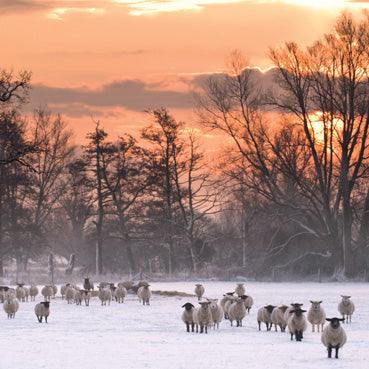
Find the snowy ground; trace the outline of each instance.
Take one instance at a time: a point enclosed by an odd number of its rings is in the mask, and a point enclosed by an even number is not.
[[[58,295],[51,303],[51,312],[48,324],[38,322],[34,313],[35,302],[22,302],[14,319],[7,319],[5,312],[0,314],[1,338],[1,353],[0,368],[54,368],[81,369],[150,368],[167,369],[172,368],[206,368],[219,369],[240,367],[254,369],[277,368],[320,369],[367,368],[369,361],[369,312],[368,283],[268,283],[246,282],[246,293],[254,298],[255,305],[244,321],[243,327],[231,327],[229,321],[222,321],[219,330],[209,330],[208,334],[187,333],[181,320],[182,306],[187,301],[197,304],[197,298],[153,296],[150,306],[140,305],[136,296],[129,294],[123,304],[112,302],[110,306],[102,306],[97,297],[92,299],[89,307],[70,305]],[[257,308],[266,304],[288,304],[292,302],[303,302],[305,307],[309,306],[309,300],[322,300],[328,317],[338,316],[337,307],[341,294],[351,295],[356,307],[352,323],[344,325],[349,340],[341,350],[339,359],[328,359],[325,348],[320,341],[320,333],[312,333],[310,324],[302,342],[290,341],[289,333],[262,330],[258,331],[256,319]],[[234,290],[236,282],[203,282],[206,297],[221,298],[223,293]],[[180,291],[193,294],[194,282],[161,283],[151,282],[151,290]],[[42,301],[40,294],[36,301]]]

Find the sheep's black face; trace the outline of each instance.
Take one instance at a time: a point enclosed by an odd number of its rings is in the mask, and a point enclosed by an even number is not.
[[[336,318],[328,318],[325,320],[329,321],[332,328],[335,329],[339,328],[340,324],[340,321],[344,321],[344,319]]]
[[[41,304],[43,304],[47,309],[50,305],[50,302],[48,301],[44,302],[41,302]]]
[[[190,303],[187,303],[182,306],[183,307],[185,308],[185,310],[190,311],[193,307],[194,309],[194,305]]]

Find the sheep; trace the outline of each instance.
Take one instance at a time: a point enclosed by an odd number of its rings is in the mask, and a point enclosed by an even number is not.
[[[119,287],[124,287],[127,291],[131,289],[133,287],[134,283],[133,281],[122,281],[124,282],[120,282],[116,285]]]
[[[272,327],[273,322],[272,324],[271,316],[273,309],[277,306],[271,305],[270,304],[259,308],[259,309],[257,313],[257,320],[259,328],[259,332],[261,329],[261,323],[265,323],[266,325],[267,331],[270,331]]]
[[[323,345],[327,347],[328,354],[328,358],[331,358],[332,350],[335,347],[335,358],[338,358],[338,354],[339,348],[343,347],[347,340],[346,334],[340,323],[345,321],[345,318],[339,318],[333,317],[335,318],[329,318],[325,319],[330,323],[324,329],[321,336],[321,340]]]
[[[91,282],[89,278],[86,278],[84,279],[83,288],[88,291],[94,290],[94,285],[92,281]]]
[[[281,331],[281,332],[285,332],[286,326],[287,326],[287,322],[284,318],[284,314],[288,307],[287,305],[280,305],[282,306],[275,307],[272,312],[271,315],[271,319],[272,325],[273,323],[275,327],[275,331],[277,331],[277,326],[279,326]]]
[[[7,291],[10,288],[7,286],[0,286],[0,302],[3,303],[5,299],[5,295]]]
[[[44,297],[45,302],[46,301],[50,301],[51,297],[54,293],[53,287],[50,285],[46,285],[41,289],[41,293]]]
[[[117,286],[114,292],[115,297],[118,303],[123,303],[124,301],[125,296],[127,295],[127,291],[125,287],[121,286],[118,287]]]
[[[76,289],[75,290],[75,295],[74,300],[77,306],[78,305],[82,305],[82,303],[83,297],[81,292],[79,288],[78,288]]]
[[[232,296],[225,302],[224,307],[224,313],[225,319],[229,319],[229,310],[231,305],[236,302],[237,297],[233,296]]]
[[[106,305],[107,301],[109,306],[112,296],[112,295],[109,283],[104,287],[98,286],[99,290],[98,296],[101,301],[101,305]]]
[[[228,316],[231,323],[231,326],[233,326],[233,320],[236,320],[237,324],[237,327],[242,327],[242,321],[243,319],[246,315],[246,310],[243,299],[239,298],[236,298],[234,303],[232,303],[229,307],[228,312]]]
[[[76,290],[73,286],[70,285],[66,288],[65,293],[65,299],[66,299],[68,304],[71,304],[75,302],[76,296],[77,291]]]
[[[222,308],[224,312],[224,318],[227,319],[228,319],[228,315],[225,309],[225,305],[227,301],[232,300],[234,299],[234,295],[233,297],[234,292],[229,292],[225,294],[224,294],[222,299],[220,301],[220,305]]]
[[[212,317],[209,305],[210,305],[209,301],[198,302],[201,306],[195,309],[193,314],[194,318],[194,322],[196,325],[196,332],[198,332],[198,326],[200,326],[200,333],[204,333],[204,331],[207,335],[207,328],[210,324],[211,326]]]
[[[212,317],[212,324],[215,330],[215,328],[218,328],[219,330],[219,324],[223,318],[224,314],[222,307],[217,303],[218,301],[218,299],[208,299],[208,300],[210,303],[210,309]]]
[[[18,311],[19,307],[19,302],[15,299],[10,298],[6,298],[4,301],[3,306],[4,311],[7,313],[8,318],[15,318],[15,313]]]
[[[195,286],[196,286],[194,291],[197,297],[199,302],[202,297],[205,291],[204,287],[200,284],[196,284]]]
[[[284,318],[286,322],[288,322],[288,318],[289,320],[291,310],[293,310],[295,308],[300,308],[304,305],[301,303],[291,303],[289,307],[286,310],[284,314]]]
[[[69,283],[65,283],[67,284],[62,285],[60,290],[62,298],[63,300],[65,297],[66,291],[71,284]]]
[[[253,303],[253,298],[250,296],[246,295],[242,295],[241,297],[244,301],[244,303],[247,313],[249,314],[254,302]]]
[[[242,283],[238,283],[235,289],[235,292],[239,297],[245,294],[246,290],[245,292],[244,284]]]
[[[84,290],[80,290],[81,295],[83,300],[84,300],[86,306],[89,306],[90,299],[91,297],[91,291]]]
[[[23,288],[23,284],[18,284],[15,291],[16,291],[16,297],[19,302],[25,302],[26,292],[24,286]]]
[[[4,299],[15,299],[16,297],[16,290],[13,288],[8,288],[5,293],[4,297],[6,298]]]
[[[351,299],[350,301],[351,296],[343,295],[341,295],[342,299],[338,305],[338,310],[339,312],[345,320],[346,323],[351,322],[351,317],[354,311],[355,311],[355,306]]]
[[[303,313],[307,311],[300,308],[295,308],[290,311],[290,316],[288,320],[288,328],[291,335],[291,340],[293,340],[293,336],[295,335],[296,341],[302,341],[303,336],[303,332],[306,330],[307,326],[307,322],[306,318]]]
[[[195,307],[194,306],[192,303],[187,302],[181,307],[184,308],[185,308],[182,314],[182,320],[186,325],[186,331],[189,332],[190,332],[190,325],[191,327],[191,331],[194,332],[194,328],[195,322],[194,324],[194,319],[193,315]]]
[[[140,287],[139,288],[137,291],[137,295],[139,299],[140,304],[142,300],[143,305],[150,305],[150,300],[152,296],[152,293],[149,288],[150,285],[148,284]]]
[[[29,289],[29,293],[31,298],[31,301],[35,301],[36,296],[38,295],[39,291],[38,287],[36,285],[32,284]]]
[[[45,318],[45,322],[47,323],[47,319],[50,314],[50,301],[46,301],[36,304],[34,310],[37,318],[40,324],[42,321],[43,316]]]
[[[321,305],[322,301],[310,301],[311,305],[308,311],[307,318],[307,319],[310,323],[312,326],[312,332],[315,332],[315,325],[317,325],[318,332],[320,332],[320,326],[323,331],[326,315],[324,308]]]

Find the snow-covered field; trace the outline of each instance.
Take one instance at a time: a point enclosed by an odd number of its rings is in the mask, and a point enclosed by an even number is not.
[[[51,312],[48,324],[38,322],[34,313],[35,302],[22,303],[14,319],[8,319],[4,311],[0,314],[1,340],[1,351],[0,368],[32,368],[75,369],[156,368],[160,369],[199,368],[223,369],[240,367],[254,369],[277,368],[320,369],[367,368],[369,361],[369,285],[365,283],[272,283],[245,282],[246,293],[253,297],[255,304],[243,323],[243,327],[231,327],[229,321],[222,321],[219,330],[209,330],[208,334],[187,333],[181,318],[183,304],[188,301],[197,304],[196,297],[171,297],[154,295],[150,306],[142,306],[135,295],[129,293],[123,305],[113,302],[108,306],[102,306],[97,297],[93,297],[89,307],[70,305],[58,295],[51,303]],[[337,306],[341,294],[351,295],[356,307],[351,324],[344,325],[348,338],[346,345],[341,349],[339,359],[328,359],[325,347],[320,343],[320,333],[312,333],[310,324],[302,342],[290,341],[289,333],[270,331],[258,331],[256,316],[257,308],[266,304],[288,304],[292,302],[303,302],[305,308],[310,305],[309,300],[322,300],[328,317],[339,316]],[[224,293],[234,290],[237,282],[203,282],[206,297],[221,298]],[[151,290],[180,291],[192,294],[194,290],[194,282],[151,282]],[[35,301],[43,300],[40,294]]]

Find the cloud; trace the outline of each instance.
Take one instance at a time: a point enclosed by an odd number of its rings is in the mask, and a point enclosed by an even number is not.
[[[68,13],[75,12],[82,12],[92,14],[100,14],[104,12],[104,7],[110,5],[112,1],[106,0],[95,1],[91,0],[58,0],[54,1],[50,0],[0,0],[0,15],[4,15],[21,13],[40,12],[44,12],[50,19],[62,19],[62,16]]]
[[[222,78],[223,74],[206,74],[170,76],[161,81],[148,83],[138,79],[114,81],[103,85],[99,88],[93,89],[87,87],[71,88],[62,88],[37,84],[33,86],[31,94],[31,108],[47,105],[55,111],[67,116],[76,117],[107,114],[108,110],[114,115],[114,109],[121,108],[131,111],[142,112],[148,109],[153,108],[164,107],[170,109],[191,109],[195,108],[194,91],[200,91],[207,79],[211,76],[215,78]],[[275,70],[270,70],[264,73],[258,69],[252,69],[252,77],[256,86],[265,90],[274,86]]]
[[[75,109],[78,103],[79,110],[78,114],[88,110],[86,106],[93,108],[120,107],[130,110],[137,111],[143,111],[149,108],[163,107],[172,108],[192,108],[192,96],[190,91],[184,92],[156,89],[154,85],[147,84],[139,80],[122,80],[103,85],[100,89],[78,88],[61,88],[42,85],[34,85],[31,94],[31,102],[32,106],[45,105],[62,105],[70,110],[72,114],[76,114]]]

